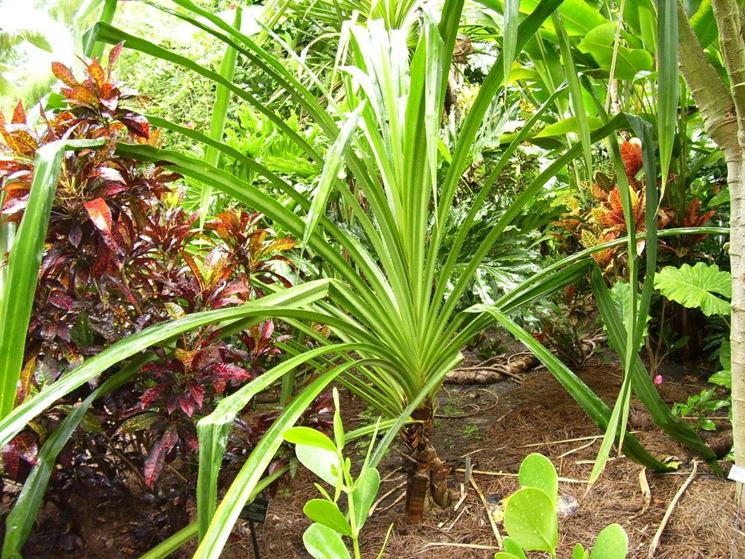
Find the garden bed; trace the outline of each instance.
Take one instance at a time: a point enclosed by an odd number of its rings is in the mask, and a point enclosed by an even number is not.
[[[439,451],[457,468],[451,479],[456,501],[460,501],[466,455],[471,457],[476,485],[490,504],[518,489],[514,474],[525,455],[537,451],[551,458],[561,477],[560,494],[576,498],[578,510],[560,520],[560,557],[568,557],[575,542],[590,544],[605,525],[616,521],[626,529],[630,539],[630,558],[647,557],[650,543],[675,493],[691,473],[694,456],[656,429],[641,407],[633,406],[629,425],[648,449],[657,457],[676,457],[680,462],[680,470],[672,474],[645,473],[651,496],[646,500],[640,482],[641,467],[623,458],[613,458],[597,484],[585,496],[586,484],[599,443],[598,432],[571,398],[544,369],[524,374],[521,383],[512,380],[484,386],[447,386],[441,396],[435,435]],[[494,555],[496,540],[477,492],[469,486],[461,505],[445,510],[433,509],[424,524],[409,527],[401,524],[403,481],[398,454],[394,451],[381,467],[382,483],[379,498],[385,495],[364,530],[363,557],[375,557],[391,522],[395,525],[384,557],[403,559],[426,557],[490,558]],[[735,510],[734,484],[715,477],[705,464],[699,464],[697,475],[683,495],[663,533],[657,559],[729,559]],[[133,515],[131,499],[77,508],[77,516],[67,529],[80,532],[85,558],[137,557],[144,551],[142,535],[157,524],[159,516],[186,513],[146,505],[137,499],[138,515]],[[302,513],[303,503],[317,495],[310,475],[301,468],[294,479],[286,479],[270,502],[267,522],[256,526],[262,558],[308,558],[300,539],[309,522]],[[659,391],[669,404],[700,390],[707,374],[675,365],[669,367]],[[578,375],[608,401],[617,393],[621,378],[618,365],[593,358]],[[60,526],[50,532],[38,531],[27,548],[37,551],[24,557],[59,557]],[[222,556],[227,559],[252,557],[253,551],[248,529],[244,526],[228,545]],[[347,416],[356,414],[353,400],[342,403]],[[178,557],[190,557],[194,546],[189,546]],[[745,548],[740,546],[733,557],[745,556]],[[54,518],[47,517],[47,526],[55,526]]]

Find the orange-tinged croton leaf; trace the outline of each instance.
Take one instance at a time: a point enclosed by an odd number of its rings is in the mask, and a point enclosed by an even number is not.
[[[289,250],[297,246],[297,242],[294,239],[287,237],[281,238],[274,241],[267,246],[267,251],[284,251]]]
[[[23,105],[21,101],[19,101],[15,108],[12,118],[12,124],[21,124],[25,125],[27,121],[26,114]]]
[[[9,148],[17,154],[23,155],[28,157],[33,156],[38,146],[38,142],[31,134],[24,130],[15,130],[7,132],[0,130]]]
[[[635,176],[643,166],[641,143],[637,138],[633,138],[629,141],[623,141],[620,146],[621,156],[623,161],[626,174],[629,179],[633,180]]]
[[[52,62],[52,72],[54,76],[68,86],[73,87],[77,85],[78,83],[70,69],[65,65],[59,62]]]
[[[96,58],[94,58],[87,66],[87,71],[90,77],[95,84],[99,89],[106,83],[106,79],[105,72]]]
[[[594,198],[598,200],[603,201],[607,200],[608,194],[598,183],[594,182],[591,185],[591,193]]]
[[[84,206],[93,224],[103,235],[104,241],[111,246],[117,246],[113,234],[113,228],[111,211],[105,200],[99,197],[84,203]]]
[[[95,94],[82,84],[78,84],[70,88],[63,88],[62,91],[67,99],[74,102],[88,105],[94,108],[98,106],[98,99]]]

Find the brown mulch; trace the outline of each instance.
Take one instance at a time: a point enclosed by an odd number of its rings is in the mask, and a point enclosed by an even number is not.
[[[470,453],[475,470],[514,473],[527,453],[540,452],[552,459],[561,477],[583,481],[588,478],[601,439],[561,442],[557,441],[599,435],[578,406],[547,371],[527,373],[520,386],[508,381],[486,392],[481,387],[447,388],[441,398],[439,414],[454,417],[437,420],[436,443],[445,459],[459,461]],[[653,427],[645,413],[635,403],[630,427],[653,456],[677,458],[681,463],[679,471],[672,474],[646,473],[652,499],[646,512],[639,477],[642,468],[625,458],[613,457],[603,475],[586,495],[586,483],[560,483],[560,494],[575,497],[579,505],[575,514],[561,519],[559,557],[569,557],[575,542],[590,548],[598,531],[613,521],[625,527],[630,539],[630,558],[647,558],[651,541],[675,493],[688,476],[694,456]],[[395,527],[383,557],[399,559],[434,558],[484,559],[494,557],[495,539],[477,494],[471,488],[459,510],[432,510],[426,521],[418,526],[403,526],[400,520],[403,508],[402,501],[387,511],[374,514],[364,529],[363,557],[376,557],[391,523]],[[659,559],[721,559],[745,556],[745,537],[740,537],[734,555],[730,555],[735,514],[734,484],[714,476],[706,464],[699,464],[698,475],[675,508],[655,556]],[[309,522],[300,511],[303,503],[317,494],[302,475],[271,503],[269,522],[258,528],[263,558],[307,558],[300,539]],[[617,366],[594,360],[580,372],[581,378],[610,403],[618,390],[621,377]],[[676,368],[660,388],[663,398],[672,404],[699,390],[701,382]],[[518,488],[515,477],[498,477],[476,474],[474,478],[485,496],[500,499]],[[383,484],[380,495],[404,481],[400,473],[392,472],[400,463],[393,452],[381,474],[393,476]],[[223,557],[252,557],[247,540],[235,543]],[[451,484],[456,492],[465,475],[454,473]],[[484,546],[488,549],[442,546],[432,544],[458,544]],[[399,495],[397,491],[379,506],[381,511]]]

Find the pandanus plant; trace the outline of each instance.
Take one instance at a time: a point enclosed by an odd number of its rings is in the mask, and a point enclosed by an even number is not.
[[[482,241],[465,272],[454,273],[459,253],[491,188],[517,146],[528,136],[548,106],[568,90],[560,87],[521,130],[481,188],[446,255],[441,247],[460,178],[473,159],[473,147],[486,113],[502,87],[505,68],[561,2],[544,0],[519,24],[505,27],[514,35],[491,69],[450,150],[439,136],[445,92],[463,1],[448,0],[438,14],[414,5],[399,28],[388,28],[379,20],[344,25],[339,57],[344,93],[338,102],[325,90],[320,79],[312,80],[328,101],[326,108],[275,58],[249,38],[189,0],[173,0],[182,10],[158,7],[211,33],[268,74],[325,131],[331,145],[324,157],[284,124],[281,117],[243,88],[192,61],[104,23],[94,29],[98,40],[117,43],[170,61],[209,78],[274,121],[323,170],[312,200],[304,199],[288,182],[217,140],[162,119],[151,119],[154,124],[183,134],[254,170],[264,181],[292,200],[292,207],[280,204],[264,191],[194,157],[144,146],[122,146],[121,151],[132,157],[171,164],[174,170],[260,211],[301,240],[308,254],[323,260],[335,281],[331,296],[290,320],[321,344],[351,343],[355,352],[346,347],[337,357],[351,366],[339,379],[385,417],[398,418],[413,404],[412,422],[401,433],[408,473],[407,514],[412,521],[421,518],[429,494],[437,503],[446,504],[446,469],[431,443],[435,398],[446,373],[460,361],[463,346],[494,317],[522,339],[529,338],[505,313],[577,278],[586,271],[585,254],[550,269],[500,299],[494,308],[462,313],[457,305],[476,269],[511,222],[556,173],[582,152],[578,144],[553,162],[511,205]],[[605,427],[610,413],[605,405],[564,366],[542,353],[559,379],[595,420]],[[343,229],[324,215],[332,195],[345,207],[352,223]],[[599,141],[628,123],[622,115],[592,133],[591,141]],[[301,323],[299,317],[327,324],[334,334],[332,342]],[[653,460],[628,437],[629,452],[651,464]],[[410,49],[412,34],[419,38]]]
[[[296,191],[291,183],[212,136],[154,117],[151,124],[177,132],[251,170],[260,181],[248,183],[215,165],[219,158],[203,159],[150,146],[118,144],[117,151],[125,156],[169,166],[172,170],[257,211],[300,240],[307,254],[322,262],[327,277],[234,308],[191,315],[174,322],[151,327],[87,361],[76,371],[0,419],[0,443],[7,440],[54,400],[126,358],[198,325],[221,321],[226,331],[269,315],[282,319],[316,342],[313,349],[296,348],[296,354],[222,400],[213,413],[199,421],[200,460],[197,493],[197,521],[147,555],[161,558],[197,533],[201,542],[194,557],[218,557],[243,506],[261,488],[261,477],[282,442],[282,434],[291,427],[311,401],[330,381],[339,380],[385,417],[386,434],[371,458],[373,468],[400,431],[408,477],[406,509],[409,520],[421,519],[428,500],[447,503],[447,470],[431,442],[436,396],[446,374],[462,359],[461,348],[494,319],[529,346],[601,429],[618,424],[619,417],[572,372],[507,316],[510,312],[582,277],[593,262],[588,255],[607,246],[594,247],[553,265],[500,298],[493,306],[460,310],[459,303],[479,265],[516,216],[560,170],[583,152],[579,143],[554,160],[517,198],[484,237],[464,271],[458,257],[490,190],[517,147],[530,134],[546,110],[567,88],[558,88],[517,134],[479,190],[446,253],[442,246],[460,178],[472,161],[474,144],[490,104],[499,96],[505,69],[562,1],[543,0],[516,26],[514,21],[505,27],[512,35],[484,82],[450,149],[440,138],[440,123],[450,65],[464,0],[446,0],[438,13],[414,5],[400,27],[392,29],[373,19],[364,25],[345,24],[339,58],[345,95],[338,102],[325,90],[326,107],[275,57],[227,23],[188,0],[173,0],[179,9],[153,5],[208,32],[264,72],[328,135],[330,149],[323,155],[285,124],[280,114],[228,78],[230,71],[216,73],[197,63],[103,22],[88,37],[160,57],[215,81],[219,95],[231,94],[252,105],[294,141],[319,169],[320,179],[311,201]],[[217,480],[228,434],[236,416],[256,394],[303,364],[311,364],[321,373],[298,393],[256,446],[218,505]],[[687,425],[671,416],[647,376],[636,372],[628,381],[665,430],[714,461],[713,455]],[[612,429],[609,442],[617,441],[629,457],[655,469],[665,469],[628,433]],[[604,307],[617,350],[622,351],[625,329],[611,304]],[[343,228],[324,215],[331,196],[344,206],[350,222]],[[590,134],[595,143],[629,123],[621,114]],[[326,324],[332,334],[327,338],[311,324]],[[289,201],[283,204],[267,192],[272,189]],[[618,238],[609,247],[628,242]],[[312,80],[323,91],[322,80]]]

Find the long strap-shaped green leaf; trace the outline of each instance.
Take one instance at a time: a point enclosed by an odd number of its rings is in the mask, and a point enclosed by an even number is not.
[[[320,376],[298,395],[274,422],[257,444],[230,486],[215,513],[209,526],[195,554],[193,559],[214,559],[219,557],[225,544],[242,509],[277,451],[282,444],[284,432],[294,425],[310,404],[336,377],[354,365],[353,361],[338,366]]]
[[[91,36],[87,36],[84,40],[83,51],[85,56],[89,58],[94,58],[101,59],[103,52],[103,43],[96,41],[95,38]],[[117,2],[119,0],[104,0],[104,5],[99,20],[110,24],[113,20],[116,12]]]
[[[678,21],[677,16],[678,0],[658,0],[658,49],[657,53],[658,69],[658,130],[660,161],[662,176],[662,188],[664,192],[667,181],[675,138],[675,127],[677,116],[679,93],[678,52]]]
[[[26,336],[35,293],[47,229],[65,150],[98,147],[104,142],[97,140],[69,140],[52,142],[38,149],[34,163],[34,172],[27,206],[12,245],[9,257],[3,293],[0,294],[0,418],[6,417],[14,405],[17,383],[23,363]]]
[[[218,141],[222,140],[230,99],[230,90],[222,84],[217,84],[215,101],[212,113],[210,131],[210,137]],[[236,49],[227,46],[220,67],[220,74],[225,80],[232,82],[236,64],[237,54]],[[208,212],[211,206],[212,188],[211,184],[202,184],[200,200],[200,226],[203,226]],[[204,155],[205,163],[218,167],[219,153],[213,146],[206,146]],[[240,29],[242,18],[242,7],[236,6],[233,27]]]
[[[586,170],[586,177],[591,178],[593,170],[592,157],[592,146],[590,138],[590,128],[584,103],[582,87],[575,66],[572,46],[558,11],[552,13],[552,20],[559,39],[561,58],[566,74],[574,116],[577,122]]]
[[[154,57],[173,63],[205,77],[213,82],[221,85],[251,105],[268,118],[290,138],[296,144],[303,149],[306,153],[319,166],[323,158],[310,144],[296,132],[290,128],[283,118],[271,110],[251,93],[237,86],[217,73],[187,58],[139,37],[127,33],[117,28],[99,21],[88,33],[93,35],[98,40],[108,43],[118,43],[123,41],[129,49],[137,50]]]
[[[706,444],[690,425],[672,413],[660,396],[640,358],[637,354],[631,365],[632,388],[642,402],[649,411],[655,423],[672,438],[697,452],[700,456],[706,460],[715,472],[721,474],[715,453]],[[624,355],[627,349],[626,342],[626,330],[622,320],[615,307],[608,289],[599,269],[595,265],[591,277],[591,286],[604,324],[608,333],[609,340],[612,346],[619,355]]]
[[[110,367],[152,346],[204,325],[222,322],[231,322],[245,318],[259,316],[281,316],[283,309],[306,305],[327,296],[330,280],[316,280],[245,304],[241,306],[191,314],[177,320],[151,326],[142,331],[116,343],[90,359],[13,410],[5,417],[0,420],[0,446],[5,445],[10,439],[24,428],[28,422],[60,398],[99,375]]]
[[[582,408],[589,417],[603,430],[608,427],[611,414],[611,410],[593,391],[554,355],[527,332],[495,307],[477,306],[472,310],[487,312],[521,342],[526,345],[554,376],[557,380]],[[622,448],[629,458],[655,471],[663,471],[671,469],[649,454],[632,434],[626,433],[623,439]]]
[[[197,428],[199,440],[199,472],[197,486],[197,508],[200,540],[204,537],[214,513],[217,501],[217,483],[227,441],[236,416],[251,400],[254,396],[267,388],[287,373],[294,371],[297,367],[322,355],[332,353],[371,350],[364,344],[334,344],[306,351],[281,363],[244,386],[238,391],[223,399],[212,413],[199,421]]]
[[[39,452],[34,467],[26,479],[13,507],[6,519],[6,528],[2,554],[3,559],[21,559],[21,549],[28,537],[35,521],[51,475],[54,469],[57,457],[68,442],[94,401],[102,396],[111,392],[123,385],[136,375],[145,363],[153,358],[154,354],[150,353],[138,357],[92,392],[79,406],[75,407],[48,438]]]
[[[144,161],[165,161],[172,164],[173,170],[201,181],[210,181],[214,187],[266,215],[279,223],[297,238],[301,238],[305,227],[303,220],[271,197],[231,174],[209,166],[195,158],[172,151],[160,150],[150,146],[130,144],[120,144],[117,148],[118,153]],[[327,243],[317,232],[309,240],[309,246],[332,265],[333,269],[345,279],[363,297],[371,309],[378,309],[384,316],[386,311],[381,305],[381,299],[373,293],[360,276],[360,270],[372,285],[380,275],[373,270],[374,262],[360,254],[359,246],[352,243],[349,238],[337,229],[339,235],[334,237],[351,256],[356,266],[357,270],[340,255],[338,249]],[[382,285],[380,293],[384,292]]]

